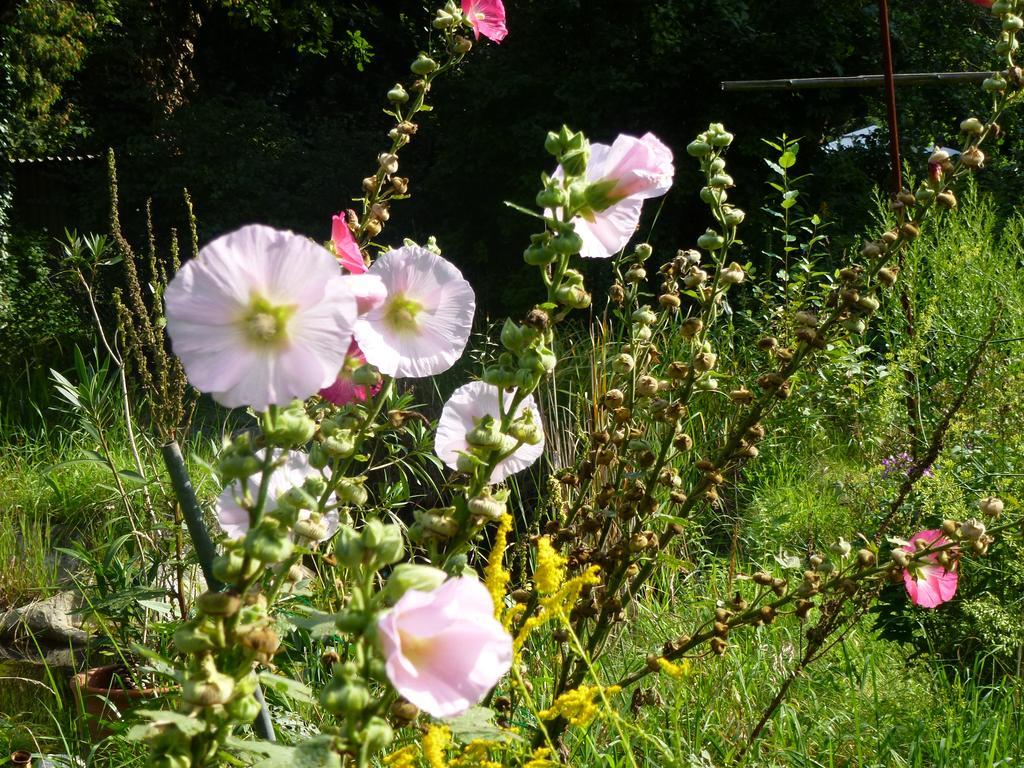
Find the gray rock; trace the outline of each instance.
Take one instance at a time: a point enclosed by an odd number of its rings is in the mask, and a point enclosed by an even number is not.
[[[49,598],[14,609],[0,615],[0,639],[13,640],[33,637],[41,643],[63,645],[84,645],[88,640],[88,634],[83,630],[81,617],[73,613],[79,606],[77,595],[72,592],[62,592]]]

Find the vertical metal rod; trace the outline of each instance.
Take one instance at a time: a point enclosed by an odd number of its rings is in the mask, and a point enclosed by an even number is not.
[[[162,447],[161,451],[179,503],[202,570],[209,590],[221,591],[225,585],[214,577],[212,569],[213,561],[216,556],[216,548],[207,529],[179,445],[175,440]],[[260,738],[272,742],[276,741],[272,720],[261,689],[258,685],[254,695],[262,709],[253,724],[254,731]]]
[[[879,0],[879,5],[883,62],[890,142],[891,175],[892,193],[894,197],[902,190],[902,173],[900,155],[900,143],[893,62],[888,0]]]

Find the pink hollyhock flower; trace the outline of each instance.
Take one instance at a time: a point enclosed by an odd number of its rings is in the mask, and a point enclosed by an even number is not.
[[[310,465],[308,454],[289,450],[285,462],[273,472],[269,480],[263,514],[271,513],[277,506],[277,499],[292,488],[302,486],[306,479],[320,476],[320,472]],[[216,517],[221,528],[231,539],[239,539],[245,536],[250,526],[249,512],[240,505],[238,499],[242,494],[242,481],[235,481],[225,486],[218,498],[215,507]],[[332,510],[323,515],[321,521],[327,530],[325,540],[333,536],[339,526],[338,510]],[[256,473],[245,480],[247,490],[253,500],[257,497],[263,473]],[[308,519],[311,514],[309,510],[300,510],[298,520]],[[265,452],[259,450],[255,455],[262,461]],[[332,495],[330,503],[336,501]]]
[[[488,416],[500,420],[498,388],[481,381],[475,381],[462,386],[454,392],[443,408],[436,431],[434,448],[437,456],[451,469],[457,469],[458,456],[471,450],[466,438],[467,433],[473,430],[481,420]],[[498,462],[490,479],[494,484],[532,465],[544,452],[543,432],[537,445],[522,444],[509,456]],[[536,424],[540,424],[540,415],[532,396],[528,396],[520,405],[515,415],[519,416],[525,411],[530,411]],[[510,407],[513,396],[509,393],[504,393],[505,407]]]
[[[386,375],[418,378],[437,374],[449,369],[461,355],[469,338],[475,306],[475,295],[470,285],[454,265],[427,249],[417,246],[405,246],[389,251],[375,261],[366,274],[382,279],[386,292],[385,300],[355,321],[355,338],[367,361]]]
[[[344,364],[334,384],[320,391],[320,396],[338,406],[343,406],[353,401],[363,402],[375,395],[381,388],[380,382],[370,387],[353,383],[353,372],[367,362],[354,340],[350,345]]]
[[[495,618],[493,601],[486,587],[475,578],[459,577],[448,581],[430,592],[408,590],[390,610],[379,616],[377,627],[381,647],[386,660],[386,674],[398,693],[434,718],[454,717],[480,702],[510,668],[512,659],[512,638]]]
[[[506,12],[501,0],[462,0],[462,9],[474,32],[477,39],[482,35],[496,43],[500,43],[507,35],[506,18]]]
[[[576,231],[584,241],[581,256],[588,258],[607,258],[622,250],[634,234],[639,222],[643,200],[664,195],[672,185],[674,175],[673,154],[654,134],[648,133],[641,138],[619,135],[611,145],[592,143],[586,174],[588,185],[586,195],[589,207],[572,220]],[[565,173],[559,168],[556,175]]]
[[[957,589],[958,575],[954,565],[949,571],[937,562],[937,552],[926,556],[913,563],[903,573],[905,587],[912,602],[917,605],[928,608],[933,608],[953,598]],[[911,543],[902,548],[911,553],[918,552],[919,546],[943,546],[950,543],[940,530],[923,530],[911,537]]]
[[[167,331],[175,354],[180,358],[190,383],[227,407],[249,406],[258,411],[307,397],[333,382],[343,362],[356,317],[356,301],[328,251],[305,237],[259,225],[250,225],[213,240],[179,270],[165,291]]]
[[[361,251],[347,223],[345,212],[341,212],[333,216],[332,225],[332,240],[338,260],[343,267],[351,274],[361,274],[368,271]]]

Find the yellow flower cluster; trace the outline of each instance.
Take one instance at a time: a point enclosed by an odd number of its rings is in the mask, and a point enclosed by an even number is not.
[[[501,620],[507,586],[511,576],[503,565],[504,552],[507,545],[507,539],[512,527],[513,517],[506,512],[500,519],[495,535],[494,544],[488,557],[488,561],[484,571],[484,582],[493,600],[496,619]]]
[[[555,700],[551,707],[538,713],[540,718],[544,720],[550,720],[560,717],[565,718],[573,727],[587,727],[601,712],[601,706],[602,689],[598,686],[584,686],[564,693]],[[622,689],[618,686],[610,686],[603,689],[603,695],[608,696],[616,694]]]
[[[448,763],[445,757],[445,750],[451,742],[451,732],[447,727],[439,725],[431,725],[422,738],[422,748],[423,754],[429,768],[448,768]]]
[[[578,600],[583,587],[600,583],[598,566],[593,565],[578,576],[566,580],[566,560],[553,547],[548,537],[541,537],[537,543],[537,562],[534,577],[535,585],[540,598],[536,613],[523,623],[514,641],[514,649],[517,654],[531,633],[539,627],[553,620],[567,620],[570,612]],[[512,618],[522,612],[522,607],[512,617],[506,616],[506,625],[510,624]]]
[[[538,540],[536,554],[536,567],[534,577],[536,588],[541,595],[549,595],[557,591],[565,581],[565,571],[566,559],[555,550],[548,536],[544,536]]]
[[[451,768],[503,768],[502,764],[489,759],[489,751],[493,748],[501,748],[503,745],[493,741],[478,739],[470,742],[459,756],[452,760],[450,764]]]
[[[523,768],[554,768],[560,764],[547,758],[551,753],[550,749],[545,747],[535,749],[529,760],[523,764]]]
[[[415,768],[419,751],[419,747],[415,743],[404,747],[388,755],[383,758],[383,764],[389,768]]]
[[[678,663],[674,663],[663,657],[658,657],[657,662],[660,671],[665,673],[674,678],[683,678],[688,677],[691,673],[691,665],[689,661],[685,659]]]

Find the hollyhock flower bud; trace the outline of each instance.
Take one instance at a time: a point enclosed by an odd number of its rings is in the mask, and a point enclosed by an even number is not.
[[[976,147],[971,147],[961,154],[961,163],[967,167],[977,169],[983,166],[985,159],[984,153]]]
[[[699,237],[697,243],[700,248],[710,251],[714,251],[723,247],[725,243],[725,238],[716,231],[712,229],[708,229],[705,233]]]
[[[742,266],[734,261],[722,270],[720,276],[721,283],[730,284],[738,284],[743,282],[745,278],[745,273]]]
[[[699,372],[704,373],[713,369],[717,361],[717,355],[711,352],[701,352],[693,358],[693,368]]]
[[[996,517],[1003,513],[1004,507],[1004,503],[1001,499],[991,496],[986,498],[979,500],[978,505],[980,511],[985,515],[991,517]]]
[[[973,541],[981,538],[986,532],[986,528],[984,524],[976,519],[972,518],[961,523],[960,530],[963,537]]]
[[[185,680],[182,686],[182,698],[186,703],[200,707],[211,707],[226,703],[231,697],[235,683],[233,678],[218,671],[212,656],[205,656],[200,664],[201,672],[197,677]]]
[[[635,366],[635,361],[632,355],[625,353],[621,353],[612,360],[612,367],[615,372],[623,374],[632,371]]]
[[[983,133],[985,127],[983,122],[976,117],[971,117],[961,122],[960,127],[961,132],[971,135],[979,135]]]
[[[394,87],[387,92],[387,97],[390,102],[397,104],[405,104],[409,99],[409,94],[400,83],[396,83]]]
[[[883,267],[878,271],[877,276],[880,283],[886,287],[890,287],[895,284],[898,273],[898,268],[892,267]]]
[[[739,226],[745,219],[745,212],[741,209],[731,206],[726,206],[724,213],[725,224],[729,227],[734,228]]]
[[[422,76],[432,73],[438,69],[438,63],[425,54],[421,54],[413,62],[410,67],[411,70],[414,74]]]
[[[509,668],[512,660],[512,638],[494,617],[494,606],[488,590],[474,578],[462,577],[450,580],[430,591],[408,590],[391,610],[381,615],[377,623],[378,636],[386,662],[386,676],[401,696],[434,717],[441,718],[457,715],[482,700]]]
[[[719,205],[723,203],[728,199],[728,195],[724,188],[718,188],[706,186],[701,189],[699,194],[701,201],[710,206]]]
[[[642,376],[637,379],[636,386],[637,394],[641,397],[650,397],[654,395],[658,392],[659,386],[658,380],[651,376]]]
[[[711,152],[712,148],[708,142],[699,138],[687,144],[686,150],[689,155],[700,158],[708,156]]]

